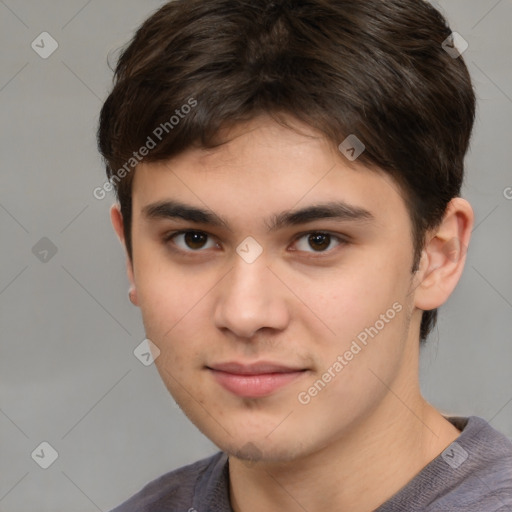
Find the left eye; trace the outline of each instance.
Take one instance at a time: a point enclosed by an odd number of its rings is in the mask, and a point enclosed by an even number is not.
[[[297,239],[296,245],[299,250],[307,252],[315,252],[319,253],[324,252],[331,248],[332,242],[336,242],[336,246],[344,242],[341,238],[327,233],[317,232],[305,234]]]
[[[187,231],[185,232],[178,232],[169,237],[170,240],[182,250],[189,252],[196,252],[202,249],[214,248],[216,245],[212,238],[209,242],[209,237],[206,233],[193,231]]]

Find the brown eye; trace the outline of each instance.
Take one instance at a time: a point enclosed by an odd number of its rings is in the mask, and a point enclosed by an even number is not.
[[[329,252],[337,246],[345,244],[346,242],[343,238],[328,233],[320,232],[311,232],[297,238],[296,245],[296,249],[300,251],[312,253],[325,253]]]
[[[184,234],[184,241],[187,246],[192,249],[201,249],[206,243],[208,237],[204,233],[192,232],[188,232]]]
[[[183,231],[174,233],[164,238],[164,243],[171,243],[180,249],[181,251],[190,253],[195,252],[199,252],[203,249],[215,248],[217,245],[215,241],[207,233],[196,231]]]
[[[330,235],[321,233],[315,233],[308,236],[308,242],[311,248],[312,248],[316,251],[325,251],[329,246],[331,242],[331,238]]]

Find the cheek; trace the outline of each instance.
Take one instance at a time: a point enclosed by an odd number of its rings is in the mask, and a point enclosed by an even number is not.
[[[336,376],[323,398],[328,401],[331,394],[333,399],[337,396],[349,407],[355,407],[358,400],[368,401],[377,399],[382,390],[382,385],[376,375],[387,381],[398,371],[407,335],[409,324],[407,316],[409,300],[408,295],[410,276],[406,262],[402,262],[399,257],[390,256],[381,260],[361,259],[346,272],[338,272],[336,278],[322,284],[323,293],[318,294],[317,310],[322,321],[329,326],[331,332],[326,331],[326,336],[316,338],[319,368],[322,373],[330,369]],[[308,300],[315,300],[312,293]],[[325,375],[325,380],[329,380],[330,375]]]
[[[192,340],[185,338],[196,331],[199,326],[194,324],[194,319],[205,314],[200,311],[206,304],[205,299],[213,285],[204,273],[193,273],[169,264],[158,262],[156,258],[140,258],[138,267],[136,271],[137,295],[147,336],[163,351],[168,351],[171,347],[178,357],[181,347],[187,347],[190,351]],[[177,365],[181,361],[176,360]]]
[[[362,330],[378,321],[381,315],[386,313],[396,301],[402,302],[406,294],[409,278],[401,265],[384,263],[380,261],[366,261],[360,260],[357,265],[331,271],[329,277],[312,279],[308,286],[302,286],[304,302],[312,307],[321,321],[329,327],[331,334],[335,333],[338,338],[350,339],[358,334]],[[295,285],[299,286],[300,277]]]

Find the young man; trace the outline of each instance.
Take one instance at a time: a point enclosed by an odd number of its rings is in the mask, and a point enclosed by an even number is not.
[[[512,511],[512,443],[480,418],[445,417],[421,396],[418,378],[419,349],[436,321],[436,309],[446,301],[461,277],[474,216],[470,204],[459,196],[463,175],[463,162],[473,127],[475,99],[469,75],[445,20],[431,5],[421,0],[177,0],[165,5],[144,23],[118,61],[114,87],[102,110],[98,143],[120,203],[111,209],[112,224],[126,249],[131,301],[141,308],[144,325],[161,379],[190,420],[222,450],[217,455],[162,476],[118,508],[115,512],[170,511],[224,512],[423,511]]]

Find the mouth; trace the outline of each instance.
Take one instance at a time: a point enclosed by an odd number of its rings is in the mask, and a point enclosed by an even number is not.
[[[244,398],[261,398],[269,395],[284,387],[304,375],[309,370],[298,367],[290,367],[268,362],[261,362],[250,364],[243,364],[235,362],[229,362],[208,366],[206,367],[218,384],[231,393]]]

